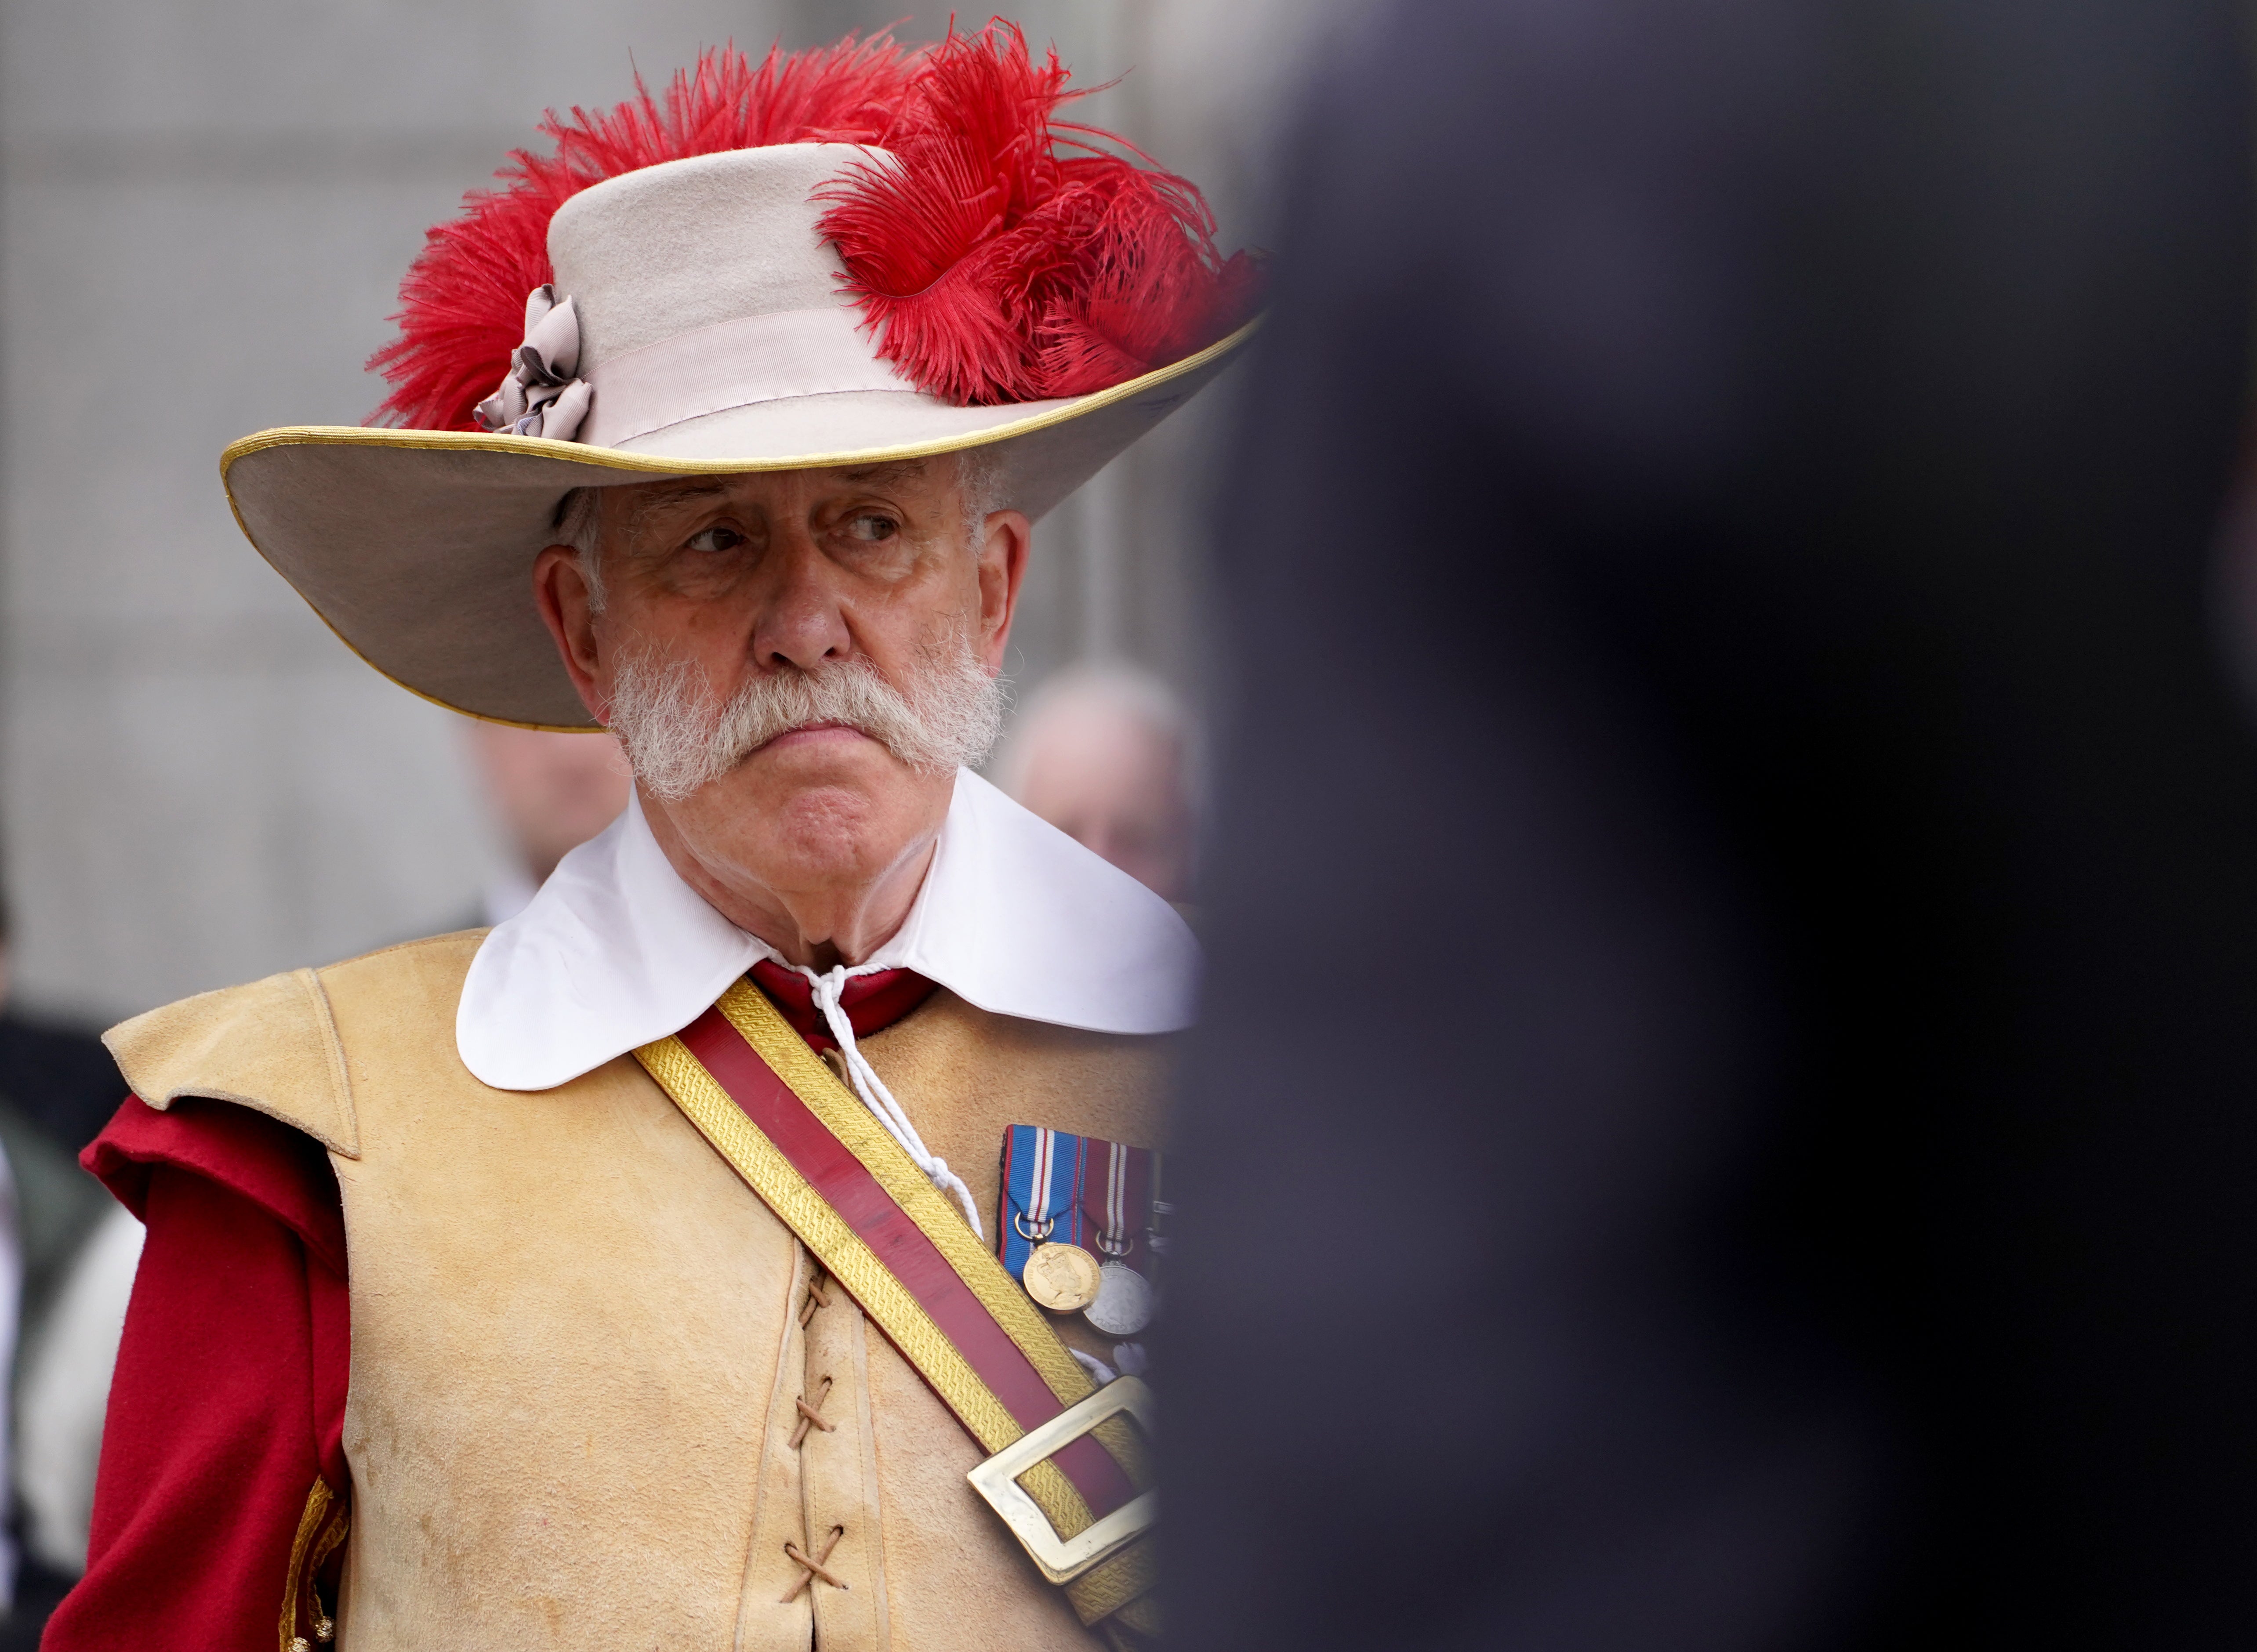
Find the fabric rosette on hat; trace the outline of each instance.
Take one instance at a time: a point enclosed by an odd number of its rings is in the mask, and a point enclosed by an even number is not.
[[[1111,135],[1058,118],[1073,92],[1054,52],[1037,61],[1015,26],[1000,21],[925,49],[885,37],[753,62],[726,48],[611,110],[546,118],[550,152],[520,152],[456,219],[433,229],[403,285],[399,336],[371,359],[393,387],[371,427],[271,428],[229,448],[222,476],[245,534],[348,645],[381,672],[424,696],[480,717],[550,728],[590,726],[531,600],[529,572],[570,491],[685,475],[867,465],[980,448],[991,450],[1003,501],[1037,519],[1213,378],[1252,330],[1261,271],[1249,254],[1222,255],[1200,192]]]

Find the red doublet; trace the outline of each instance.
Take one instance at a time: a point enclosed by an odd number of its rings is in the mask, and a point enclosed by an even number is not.
[[[148,1228],[109,1401],[85,1578],[64,1599],[46,1629],[43,1652],[112,1652],[119,1646],[223,1648],[270,1645],[284,1601],[292,1543],[316,1475],[342,1495],[350,1486],[341,1444],[350,1359],[345,1233],[336,1176],[320,1144],[272,1119],[235,1105],[187,1097],[162,1113],[131,1097],[81,1161]],[[923,1003],[935,984],[908,971],[886,971],[851,981],[841,999],[857,1037],[877,1032]],[[804,977],[766,963],[753,974],[794,1027],[817,1049],[831,1047]]]

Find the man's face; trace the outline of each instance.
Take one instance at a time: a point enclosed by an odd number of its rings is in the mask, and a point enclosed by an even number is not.
[[[535,565],[536,594],[590,711],[627,739],[661,841],[675,836],[722,886],[752,885],[786,894],[874,877],[930,847],[952,792],[953,764],[945,738],[921,750],[887,706],[948,712],[948,695],[999,673],[1029,540],[1024,517],[994,512],[975,531],[967,523],[954,459],[943,457],[864,469],[770,472],[607,488],[600,492],[601,611],[570,547],[550,547]],[[719,730],[702,745],[688,735]]]

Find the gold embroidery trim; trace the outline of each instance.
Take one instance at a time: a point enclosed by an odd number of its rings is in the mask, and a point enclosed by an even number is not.
[[[952,1204],[923,1174],[864,1105],[749,981],[739,978],[715,1006],[760,1056],[850,1151],[942,1253],[944,1259],[1027,1358],[1062,1406],[1070,1406],[1094,1392],[1094,1385],[1034,1304]],[[1154,1473],[1142,1438],[1126,1417],[1115,1417],[1092,1430],[1140,1491],[1151,1485]],[[1087,1518],[1070,1528],[1052,1519],[1062,1536],[1071,1536],[1088,1524]],[[1012,1441],[1023,1433],[1014,1423]]]
[[[1064,1586],[1065,1592],[1084,1627],[1091,1627],[1140,1600],[1150,1601],[1157,1584],[1158,1562],[1150,1539],[1141,1539]]]
[[[315,1629],[317,1639],[329,1639],[318,1629],[327,1620],[315,1589],[315,1575],[347,1536],[350,1517],[323,1478],[317,1475],[308,1493],[294,1539],[288,1563],[279,1627],[279,1652],[301,1652],[307,1642],[300,1633],[301,1623]]]
[[[701,1133],[860,1303],[985,1450],[993,1453],[1018,1440],[1025,1432],[917,1301],[676,1037],[640,1047],[634,1055]],[[749,982],[739,979],[716,1006],[777,1077],[855,1156],[926,1235],[1025,1355],[1061,1404],[1072,1404],[1094,1391],[1089,1379],[976,1236],[854,1096]],[[1021,1476],[1020,1482],[1060,1536],[1072,1536],[1093,1524],[1095,1515],[1064,1472],[1046,1459]],[[1075,1581],[1069,1599],[1116,1599],[1107,1612],[1150,1585],[1140,1544]],[[1140,1439],[1124,1421],[1114,1418],[1093,1431],[1141,1490],[1151,1474]]]
[[[1022,1430],[912,1295],[677,1039],[668,1038],[636,1050],[637,1058],[711,1143],[887,1331],[990,1453],[1017,1438]]]
[[[676,1037],[638,1048],[636,1057],[711,1144],[859,1302],[982,1446],[991,1454],[1020,1438],[1024,1432],[919,1303]],[[1030,1496],[1065,1536],[1084,1529],[1094,1519],[1085,1500],[1054,1464],[1044,1462],[1022,1479]]]

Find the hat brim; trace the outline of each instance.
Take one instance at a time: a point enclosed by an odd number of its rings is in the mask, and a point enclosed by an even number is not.
[[[578,731],[593,728],[533,604],[530,569],[540,550],[555,540],[554,512],[563,493],[578,487],[629,485],[662,477],[857,467],[990,446],[1000,451],[1011,505],[1037,519],[1218,375],[1259,325],[1258,320],[1185,359],[1091,395],[1021,408],[935,409],[920,428],[888,428],[884,444],[788,452],[789,434],[769,440],[765,451],[682,454],[607,448],[509,434],[348,427],[293,427],[262,431],[233,443],[222,456],[222,477],[237,522],[251,542],[352,651],[379,672],[419,695],[473,717],[540,729]]]

